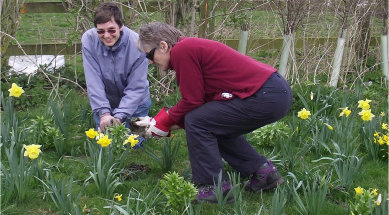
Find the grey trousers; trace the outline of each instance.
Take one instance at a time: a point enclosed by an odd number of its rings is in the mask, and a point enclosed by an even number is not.
[[[291,89],[286,80],[277,72],[272,74],[262,87],[253,95],[245,99],[236,98],[226,101],[215,101],[209,102],[189,112],[185,116],[185,126],[186,136],[193,177],[192,179],[195,184],[213,184],[217,181],[218,175],[222,170],[224,174],[222,158],[237,171],[239,172],[242,177],[246,177],[257,171],[267,160],[264,156],[260,155],[246,140],[242,135],[250,132],[265,125],[272,123],[282,118],[289,112],[292,102],[292,98]]]

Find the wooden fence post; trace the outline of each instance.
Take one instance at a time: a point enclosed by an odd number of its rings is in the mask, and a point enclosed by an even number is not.
[[[1,56],[0,68],[5,64],[6,64],[8,60],[5,54],[6,54],[7,51],[11,41],[9,35],[13,37],[20,25],[20,13],[22,12],[21,8],[24,2],[24,0],[22,1],[6,0],[7,1],[1,0],[1,31],[7,34],[0,34],[0,46],[1,48],[0,52],[2,53]]]

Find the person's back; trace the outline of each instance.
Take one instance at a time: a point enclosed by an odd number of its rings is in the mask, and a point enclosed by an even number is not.
[[[205,101],[219,100],[223,100],[220,94],[223,90],[241,98],[245,98],[255,93],[266,80],[276,69],[271,66],[258,61],[248,56],[242,54],[224,44],[216,41],[199,38],[189,37],[182,37],[179,41],[172,49],[171,54],[171,63],[173,68],[176,72],[177,80],[178,84],[182,84],[188,86],[192,85],[195,87],[200,86],[203,81],[204,87]],[[197,73],[198,68],[201,68],[201,76],[200,80],[196,80]],[[193,94],[190,88],[187,93],[189,96]]]
[[[150,95],[148,87],[149,85],[147,78],[148,66],[148,62],[144,55],[138,51],[137,44],[138,34],[123,25],[121,13],[118,7],[112,3],[104,3],[99,6],[95,13],[94,23],[95,27],[85,32],[82,37],[82,50],[83,62],[88,94],[91,107],[94,113],[96,126],[103,130],[112,123],[117,124],[124,122],[129,126],[129,120],[133,117],[146,116],[151,105]]]

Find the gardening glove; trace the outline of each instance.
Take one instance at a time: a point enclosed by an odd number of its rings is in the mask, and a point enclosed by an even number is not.
[[[112,116],[111,115],[110,113],[107,113],[103,114],[100,118],[100,123],[99,127],[102,132],[104,132],[106,127],[109,126],[116,125],[114,126],[119,125],[120,125],[120,119],[116,118]]]
[[[172,125],[176,124],[169,116],[167,110],[167,108],[163,107],[155,117],[151,119],[149,128],[146,130],[146,134],[151,133],[151,135],[158,137],[166,137],[170,136],[170,129]]]
[[[144,127],[148,128],[150,126],[150,122],[152,118],[148,116],[144,116],[146,117],[138,117],[138,119],[135,123],[136,125],[140,127]]]
[[[150,126],[150,122],[152,118],[148,116],[144,117],[139,117],[135,120],[137,121],[131,121],[130,124],[130,129],[132,133],[138,135],[142,137],[147,138],[151,137],[151,133],[148,133],[146,136],[146,131],[149,127]]]
[[[170,136],[170,127],[176,123],[169,117],[169,116],[166,110],[166,108],[162,108],[157,115],[153,118],[147,116],[138,118],[140,120],[134,123],[139,126],[145,126],[146,128],[145,137],[148,138],[152,136],[161,137],[165,137]]]
[[[146,137],[144,138],[149,138],[153,136],[151,130],[149,129],[151,124],[151,121],[154,119],[151,117],[147,116],[145,117],[140,117],[139,116],[138,121],[135,122],[135,125],[139,128],[143,128],[143,133],[142,131],[141,136]]]

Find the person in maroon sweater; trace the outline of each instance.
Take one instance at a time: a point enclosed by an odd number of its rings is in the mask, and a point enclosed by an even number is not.
[[[146,117],[140,120],[137,125],[148,126],[146,136],[164,137],[169,135],[171,129],[181,128],[185,129],[193,182],[200,187],[195,201],[217,202],[214,187],[218,179],[218,175],[222,171],[223,182],[221,186],[225,196],[231,188],[229,182],[225,180],[222,158],[244,177],[250,177],[250,181],[246,188],[250,191],[257,192],[274,188],[284,182],[276,168],[271,162],[257,152],[246,140],[243,135],[261,127],[279,120],[289,112],[292,101],[291,89],[286,80],[271,66],[260,62],[248,56],[243,55],[231,48],[219,42],[200,38],[186,37],[177,29],[165,23],[154,22],[142,26],[139,33],[138,48],[145,53],[149,60],[163,70],[173,69],[176,73],[176,79],[181,95],[180,101],[170,109],[164,108],[153,118]],[[230,198],[230,202],[234,199]]]

